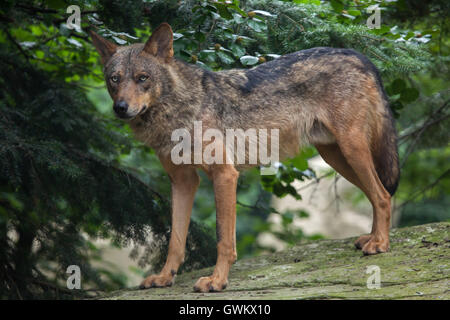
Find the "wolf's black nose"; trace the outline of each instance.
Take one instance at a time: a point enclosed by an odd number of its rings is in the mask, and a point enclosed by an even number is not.
[[[121,100],[121,101],[116,102],[113,107],[114,111],[120,116],[121,116],[125,115],[128,109],[128,105],[125,101]]]

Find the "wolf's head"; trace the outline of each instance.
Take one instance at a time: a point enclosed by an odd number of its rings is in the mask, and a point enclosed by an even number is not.
[[[117,116],[123,119],[131,119],[143,113],[158,101],[159,97],[169,89],[167,88],[169,81],[167,68],[173,59],[173,34],[171,28],[167,23],[162,23],[153,33],[149,40],[144,44],[135,44],[128,46],[119,46],[101,37],[91,30],[90,34],[94,45],[101,56],[101,60],[104,66],[104,74],[108,90],[114,102],[113,108]]]

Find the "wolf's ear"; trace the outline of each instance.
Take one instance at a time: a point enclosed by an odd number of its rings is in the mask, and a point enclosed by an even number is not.
[[[149,40],[145,43],[144,51],[155,56],[163,59],[167,62],[170,62],[174,54],[173,49],[173,33],[170,25],[166,23],[163,23],[154,30]]]
[[[97,34],[91,30],[90,29],[89,34],[91,37],[93,44],[96,48],[99,54],[100,54],[101,60],[103,65],[107,62],[116,51],[117,49],[117,45],[105,39]]]

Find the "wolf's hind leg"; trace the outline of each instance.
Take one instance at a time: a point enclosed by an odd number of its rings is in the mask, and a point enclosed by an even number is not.
[[[343,134],[335,136],[341,152],[349,166],[353,169],[354,174],[358,177],[360,187],[370,201],[373,207],[373,221],[372,230],[370,235],[361,237],[357,243],[357,246],[362,246],[362,250],[364,254],[374,254],[389,251],[389,234],[391,210],[391,196],[384,187],[377,174],[367,138],[360,128],[351,128]]]
[[[164,167],[168,173],[172,183],[172,226],[167,259],[165,265],[159,275],[152,275],[148,277],[141,283],[140,288],[160,287],[171,286],[177,271],[179,267],[184,260],[186,240],[195,194],[199,184],[199,177],[195,169],[190,167],[178,166],[165,162],[161,161]]]
[[[316,144],[315,146],[321,156],[324,160],[326,162],[347,180],[365,192],[364,187],[357,175],[353,169],[348,163],[341,151],[338,145],[334,143],[335,144]],[[361,249],[370,239],[370,235],[362,235],[356,240],[355,244],[356,248]]]
[[[349,181],[358,187],[363,191],[363,186],[360,181],[358,177],[352,168],[348,163],[342,153],[338,145],[336,144],[329,144],[327,145],[315,145],[316,148],[325,162],[326,162],[340,174]]]

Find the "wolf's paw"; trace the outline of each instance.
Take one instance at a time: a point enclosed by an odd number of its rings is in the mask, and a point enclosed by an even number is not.
[[[389,240],[379,240],[372,237],[363,245],[362,250],[364,255],[371,255],[379,253],[383,253],[389,251]]]
[[[146,289],[154,287],[158,287],[158,288],[171,286],[174,282],[174,276],[170,275],[152,275],[150,276],[149,276],[143,280],[139,287],[141,289]]]
[[[370,234],[366,234],[368,235],[363,235],[358,238],[355,242],[355,247],[358,249],[362,249],[366,243],[370,240],[371,236]]]
[[[227,279],[220,279],[217,277],[212,276],[208,277],[203,277],[199,278],[199,279],[194,286],[194,291],[199,292],[217,292],[221,291],[225,289],[227,285]]]

